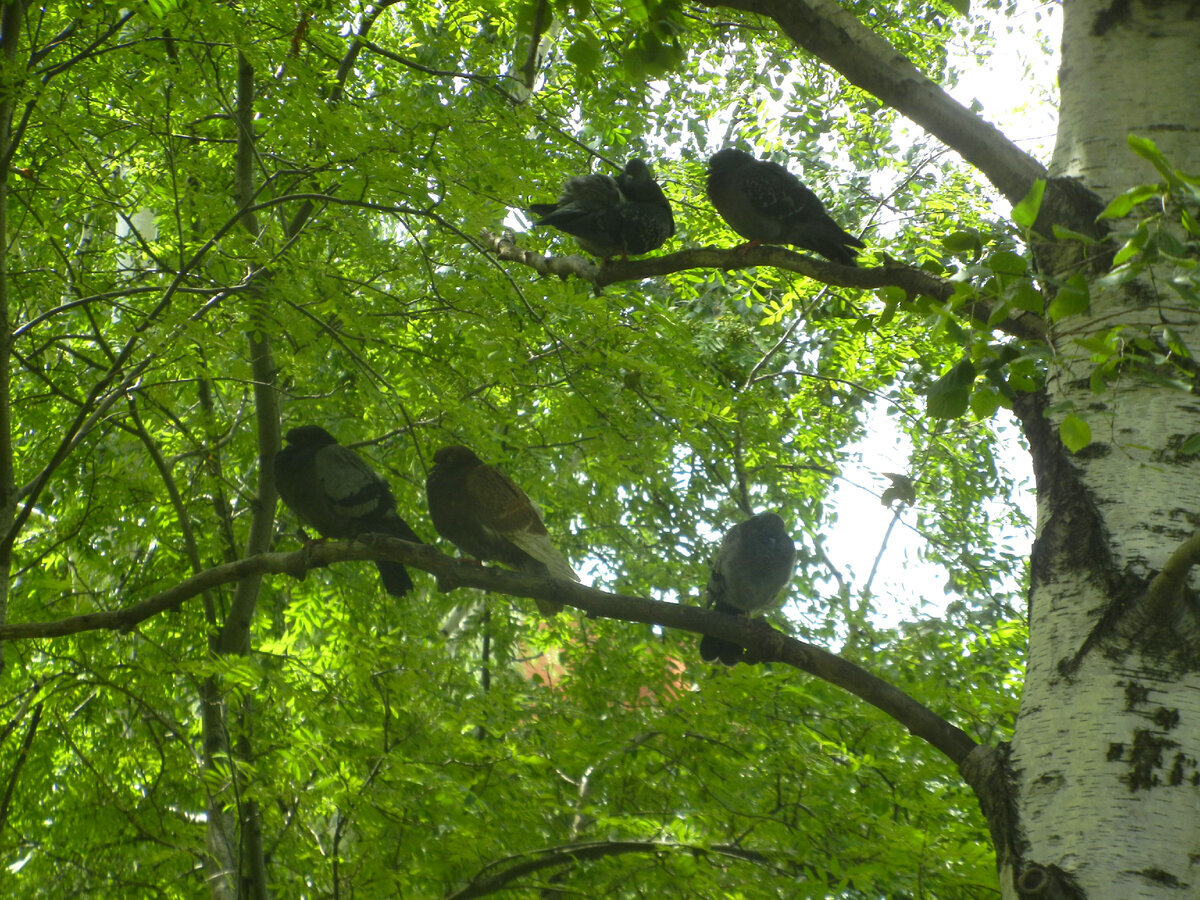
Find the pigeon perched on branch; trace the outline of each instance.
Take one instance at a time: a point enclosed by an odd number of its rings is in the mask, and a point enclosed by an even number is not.
[[[759,514],[730,528],[724,536],[707,585],[708,602],[716,611],[732,615],[746,616],[749,612],[771,606],[792,575],[796,555],[795,546],[780,515],[768,512]],[[738,644],[707,635],[701,639],[699,649],[702,659],[708,663],[718,660],[727,665],[733,665],[744,658],[745,650]]]
[[[325,538],[352,539],[363,533],[375,532],[417,543],[422,541],[396,512],[394,497],[387,482],[353,451],[340,445],[325,429],[315,425],[306,425],[290,429],[285,436],[288,445],[277,453],[274,460],[276,484],[280,498],[302,523],[310,526]],[[390,561],[376,561],[384,588],[393,596],[403,596],[414,587],[404,565]]]
[[[527,573],[580,581],[567,561],[554,547],[538,512],[524,492],[500,470],[482,462],[476,454],[464,445],[440,447],[433,456],[434,465],[427,478],[426,491],[430,515],[436,531],[466,554],[477,559],[500,562]],[[538,606],[545,615],[553,615],[562,609],[560,604],[537,600]]]
[[[753,246],[763,243],[792,245],[818,253],[830,260],[844,265],[855,266],[855,248],[863,248],[863,242],[845,231],[829,217],[820,199],[786,168],[773,162],[756,159],[742,150],[726,148],[713,155],[708,163],[707,194],[714,207],[729,226]]]
[[[532,204],[529,212],[538,217],[533,226],[550,226],[574,236],[584,251],[601,258],[643,254],[659,248],[676,230],[669,202],[645,161],[634,159],[627,162],[623,172],[615,178],[598,174],[574,176],[566,182],[556,204]]]

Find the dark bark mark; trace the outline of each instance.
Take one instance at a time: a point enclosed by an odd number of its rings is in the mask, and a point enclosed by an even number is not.
[[[1102,36],[1116,26],[1125,24],[1131,19],[1132,11],[1132,0],[1115,0],[1111,5],[1097,14],[1090,33],[1096,37]]]
[[[1051,515],[1034,544],[1031,556],[1030,600],[1040,585],[1052,580],[1056,569],[1088,570],[1109,585],[1116,579],[1115,567],[1100,512],[1096,508],[1067,451],[1045,414],[1047,398],[1044,392],[1017,395],[1013,410],[1020,419],[1030,447],[1038,495],[1044,499]]]
[[[1137,729],[1134,733],[1134,738],[1129,761],[1129,772],[1124,778],[1131,792],[1150,789],[1162,783],[1156,771],[1163,767],[1164,753],[1179,746],[1176,742],[1161,736],[1147,729]]]

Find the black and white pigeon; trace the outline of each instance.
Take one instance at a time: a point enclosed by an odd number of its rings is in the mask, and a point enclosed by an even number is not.
[[[855,267],[856,248],[864,247],[863,242],[841,228],[827,213],[821,200],[795,176],[782,166],[773,162],[754,158],[750,153],[734,148],[725,148],[709,159],[706,189],[710,201],[727,224],[753,246],[761,243],[793,245],[819,254],[836,263]]]
[[[644,254],[660,247],[676,230],[669,202],[643,159],[628,160],[622,173],[615,178],[599,174],[574,176],[566,182],[556,204],[532,204],[529,211],[538,218],[534,223],[535,227],[550,226],[573,236],[584,251],[606,260],[613,257]]]
[[[768,512],[756,515],[730,528],[724,536],[707,585],[708,604],[718,612],[742,616],[771,605],[792,576],[796,557],[795,546],[781,517],[774,513]],[[738,644],[707,635],[702,637],[699,647],[701,658],[707,662],[720,661],[726,665],[734,665],[745,657],[745,650]]]
[[[498,468],[484,463],[473,451],[461,444],[438,448],[433,457],[434,464],[427,478],[426,489],[429,512],[436,531],[474,559],[496,561],[532,574],[579,581],[579,577],[562,554],[554,547],[538,511],[523,490]],[[552,616],[562,609],[560,604],[537,599],[538,606],[545,615]]]
[[[416,543],[422,542],[408,524],[397,514],[395,501],[388,483],[353,451],[340,445],[330,433],[317,425],[304,425],[289,430],[285,437],[288,444],[276,454],[274,461],[276,486],[281,499],[302,523],[311,527],[324,537],[349,540],[368,532],[380,533]],[[414,586],[403,564],[390,561],[376,561],[384,588],[393,596],[404,596]]]

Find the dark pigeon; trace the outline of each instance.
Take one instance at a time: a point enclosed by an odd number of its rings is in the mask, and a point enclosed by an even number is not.
[[[791,578],[797,553],[781,517],[774,513],[761,513],[732,527],[724,536],[707,585],[708,602],[717,612],[745,616],[750,612],[772,605],[779,593]],[[745,658],[745,650],[738,644],[707,635],[701,639],[699,649],[702,659],[707,662],[718,661],[731,666]]]
[[[538,217],[534,226],[550,226],[574,236],[584,251],[601,258],[644,254],[660,247],[676,230],[669,202],[643,159],[633,159],[627,163],[623,172],[615,178],[597,174],[571,177],[565,184],[556,204],[532,204],[529,212]]]
[[[773,162],[755,159],[750,153],[728,147],[712,156],[708,164],[707,194],[714,207],[730,227],[754,246],[761,243],[788,244],[816,252],[830,260],[844,265],[855,266],[855,249],[864,247],[863,242],[845,231],[829,217],[820,199],[784,167]]]
[[[422,542],[406,522],[397,515],[394,498],[387,482],[353,451],[338,444],[335,438],[320,426],[306,425],[291,429],[285,436],[288,445],[277,453],[274,460],[276,485],[281,499],[303,524],[309,525],[325,538],[352,540],[362,533],[376,532],[416,543]],[[402,564],[379,560],[376,564],[385,589],[393,596],[403,596],[413,588],[412,580]]]
[[[497,561],[527,573],[580,581],[567,561],[553,546],[538,512],[524,492],[499,469],[483,463],[475,453],[463,445],[441,447],[433,456],[434,465],[427,478],[426,489],[430,515],[436,531],[469,556],[479,560]],[[560,604],[537,600],[539,608],[548,617],[562,609]]]

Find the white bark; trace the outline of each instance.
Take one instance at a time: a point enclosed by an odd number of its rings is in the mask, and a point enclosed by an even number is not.
[[[1157,180],[1157,175],[1147,162],[1129,153],[1125,137],[1130,133],[1151,138],[1175,164],[1195,173],[1196,167],[1183,165],[1189,155],[1194,163],[1198,138],[1197,99],[1200,94],[1200,25],[1194,4],[1179,0],[1157,3],[1129,0],[1127,19],[1118,13],[1121,3],[1104,0],[1068,0],[1065,4],[1062,42],[1060,124],[1051,167],[1054,174],[1080,176],[1092,190],[1107,198],[1134,184]]]
[[[1089,531],[1088,515],[1050,485],[1039,484],[1039,559],[1035,559],[1028,668],[1011,758],[1017,781],[1018,848],[1025,862],[1058,867],[1071,875],[1088,900],[1200,897],[1200,676],[1140,634],[1081,649],[1117,600],[1103,573],[1144,577],[1160,570],[1171,553],[1200,524],[1200,463],[1175,455],[1181,438],[1200,431],[1200,406],[1190,392],[1151,385],[1132,373],[1100,395],[1090,392],[1088,381],[1093,365],[1072,339],[1123,325],[1151,335],[1167,323],[1200,352],[1200,316],[1168,295],[1161,280],[1146,279],[1132,290],[1093,293],[1091,311],[1058,324],[1054,341],[1057,356],[1047,384],[1055,427],[1070,406],[1091,425],[1093,445],[1070,461],[1079,483],[1071,488],[1088,503],[1102,529]],[[1129,132],[1153,139],[1177,168],[1200,171],[1200,19],[1182,2],[1116,4],[1069,0],[1064,9],[1061,121],[1052,174],[1076,176],[1106,201],[1129,186],[1160,180],[1150,164],[1133,154],[1125,141]],[[1080,559],[1091,533],[1112,558]],[[1067,676],[1059,666],[1078,657],[1082,663]]]

